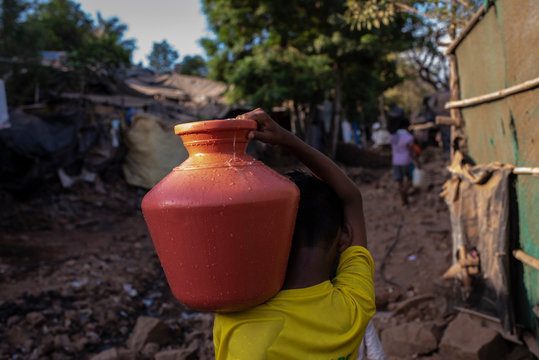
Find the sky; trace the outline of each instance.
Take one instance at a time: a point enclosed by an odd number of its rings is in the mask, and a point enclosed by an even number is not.
[[[202,13],[200,0],[78,0],[83,11],[90,14],[96,20],[98,10],[104,18],[117,16],[123,24],[129,25],[124,38],[133,38],[137,40],[137,48],[133,55],[133,62],[137,65],[141,60],[146,66],[148,62],[146,57],[150,54],[153,42],[160,42],[165,39],[180,55],[179,62],[186,55],[205,55],[202,47],[198,44],[198,40],[212,35],[207,29],[206,16]]]

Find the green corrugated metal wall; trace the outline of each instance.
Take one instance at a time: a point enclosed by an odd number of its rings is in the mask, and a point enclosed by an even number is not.
[[[459,45],[456,50],[461,95],[461,99],[485,94],[506,88],[539,77],[539,0],[498,0]],[[517,166],[539,167],[539,87],[503,99],[462,109],[465,125],[464,131],[468,139],[469,156],[477,163],[485,163],[499,161]],[[528,175],[517,175],[514,183],[518,210],[518,222],[519,244],[523,251],[539,259],[539,178]],[[525,308],[516,309],[518,320],[538,334],[537,321],[530,308],[539,304],[539,271],[524,265],[523,282],[523,293],[517,294]]]

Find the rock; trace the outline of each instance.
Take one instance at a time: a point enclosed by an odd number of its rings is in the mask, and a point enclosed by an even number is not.
[[[65,354],[61,352],[54,352],[51,357],[52,360],[68,360],[72,359],[72,357]]]
[[[85,335],[87,340],[89,344],[96,344],[100,343],[101,339],[99,335],[96,332],[92,331],[88,331]]]
[[[24,348],[24,345],[29,338],[29,334],[28,333],[23,331],[20,327],[16,327],[9,329],[6,334],[5,339],[8,343],[15,347],[22,348]]]
[[[429,301],[433,299],[434,299],[434,295],[430,294],[425,294],[427,295],[416,296],[405,300],[395,304],[392,304],[392,306],[390,306],[390,310],[392,310],[394,315],[399,315],[397,314],[405,313],[410,310],[410,309],[418,306],[421,302]]]
[[[74,342],[74,347],[77,352],[81,353],[88,343],[88,339],[84,337],[81,337]]]
[[[104,351],[98,354],[91,358],[91,360],[135,360],[137,355],[131,350],[123,348],[117,349],[118,348],[113,348]]]
[[[438,342],[433,332],[433,324],[429,322],[428,323],[414,322],[411,322],[385,329],[382,333],[382,345],[387,354],[390,355],[404,357],[419,354],[425,354],[430,353],[436,350],[438,346]]]
[[[19,316],[15,315],[11,316],[10,316],[7,321],[7,327],[11,327],[19,322],[22,319]]]
[[[34,340],[30,339],[28,339],[24,342],[23,347],[25,350],[25,352],[30,352],[34,345]]]
[[[187,348],[167,350],[159,352],[155,355],[155,360],[179,360],[196,359],[196,352],[198,349],[200,344],[197,342],[192,342]]]
[[[171,335],[170,328],[157,318],[147,317],[142,316],[138,318],[132,334],[127,343],[128,348],[133,350],[136,352],[140,351],[146,343],[153,342],[161,345],[171,340],[172,336]]]
[[[415,309],[411,309],[406,313],[405,318],[407,322],[410,322],[416,319],[420,319],[422,316],[421,310],[413,308]]]
[[[448,326],[441,340],[439,352],[441,359],[479,360],[492,359],[500,359],[504,358],[508,351],[506,343],[497,331],[482,326],[469,315],[460,313]]]
[[[35,327],[42,325],[45,321],[45,319],[44,315],[38,312],[31,312],[27,314],[25,320],[31,325]]]
[[[118,352],[116,348],[112,348],[104,351],[92,357],[91,360],[119,360],[119,356]]]
[[[215,358],[215,351],[214,344],[212,340],[205,340],[199,347],[197,354],[199,360],[214,360]]]
[[[383,309],[387,308],[389,304],[395,303],[401,296],[400,292],[391,290],[393,289],[388,287],[381,290],[376,294],[376,298],[375,300],[377,309]]]
[[[130,349],[123,348],[119,348],[121,349],[118,349],[118,359],[121,360],[136,360],[137,358],[136,353]]]
[[[159,344],[152,342],[145,344],[141,352],[142,357],[146,359],[153,359],[155,355],[159,350],[160,348]]]
[[[54,341],[54,345],[56,349],[61,350],[72,350],[72,343],[68,335],[66,334],[59,334],[55,336]]]
[[[196,330],[185,335],[185,343],[190,343],[196,339],[206,340],[207,336],[204,332]]]

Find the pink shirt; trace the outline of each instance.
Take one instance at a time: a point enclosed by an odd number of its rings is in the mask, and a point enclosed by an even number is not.
[[[405,166],[412,163],[412,159],[410,153],[410,145],[413,144],[414,140],[413,136],[405,129],[399,129],[395,134],[391,135],[390,141],[392,148],[392,161],[393,165]]]

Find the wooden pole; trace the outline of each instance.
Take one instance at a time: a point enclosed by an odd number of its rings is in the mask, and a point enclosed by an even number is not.
[[[460,109],[456,108],[450,110],[450,117],[456,120],[451,127],[451,159],[453,159],[454,153],[457,147],[461,151],[465,151],[461,148],[461,144],[456,141],[463,136],[461,129],[464,125]],[[450,101],[456,101],[460,99],[460,83],[458,73],[458,68],[456,56],[454,53],[445,52],[449,54],[450,80]],[[451,12],[452,16],[449,33],[451,40],[454,40],[456,36],[456,17],[457,5],[455,0],[451,0]]]
[[[524,91],[532,89],[539,86],[539,76],[537,78],[530,80],[524,82],[520,84],[512,86],[508,88],[487,94],[482,95],[466,99],[455,101],[451,101],[445,104],[445,108],[448,109],[459,108],[471,106],[495,100],[515,94]]]
[[[415,131],[431,129],[437,125],[432,122],[427,122],[429,123],[415,124],[411,125],[407,128],[410,130]]]
[[[485,12],[485,8],[484,3],[473,16],[459,35],[448,47],[444,53],[445,56],[452,54],[454,50],[467,35],[476,24],[481,18]]]
[[[515,250],[513,250],[513,256],[520,261],[525,264],[539,271],[539,259],[532,256],[519,249]]]
[[[458,120],[458,119],[450,117],[438,115],[435,119],[436,125],[445,125],[454,126],[457,124]]]
[[[539,167],[515,167],[513,170],[513,174],[522,175],[528,175],[539,176]]]
[[[460,97],[460,90],[456,56],[452,53],[449,60],[450,70],[450,99],[453,101],[457,101]],[[456,146],[455,142],[461,133],[460,129],[463,125],[463,122],[461,112],[459,108],[450,108],[450,117],[454,120],[451,127],[451,160],[453,157]]]

